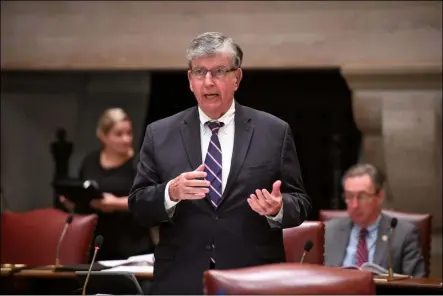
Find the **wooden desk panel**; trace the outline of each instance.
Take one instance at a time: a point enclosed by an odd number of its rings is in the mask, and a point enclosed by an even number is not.
[[[402,279],[388,282],[384,281],[379,281],[375,280],[375,284],[378,286],[399,287],[404,288],[414,287],[412,288],[428,288],[437,289],[442,288],[442,279],[434,278],[410,278],[408,279]]]
[[[51,278],[55,279],[60,278],[75,278],[75,272],[65,271],[56,271],[41,269],[28,269],[26,270],[22,270],[13,274],[12,276],[21,278],[25,277],[30,278]],[[153,273],[147,272],[145,273],[135,273],[136,277],[142,279],[152,279],[153,277]],[[7,274],[3,273],[2,272],[2,276],[7,276]]]
[[[404,279],[387,282],[385,281],[379,281],[375,280],[376,286],[376,293],[380,295],[404,294],[413,295],[443,295],[442,278],[410,278],[408,279]]]
[[[389,282],[374,280],[377,288],[377,294],[397,294],[398,292],[402,292],[408,294],[443,294],[442,278],[412,278],[408,279],[403,279]],[[22,270],[10,276],[11,280],[13,278],[25,280],[26,278],[31,279],[51,279],[55,280],[60,279],[75,279],[75,272],[55,272],[51,270],[46,270],[30,269],[28,270]],[[153,277],[153,273],[135,273],[136,277],[140,280],[152,280]],[[2,278],[7,278],[8,276],[2,273]]]

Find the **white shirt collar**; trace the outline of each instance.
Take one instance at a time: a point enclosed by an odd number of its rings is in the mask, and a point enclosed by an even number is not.
[[[235,101],[234,99],[231,105],[231,106],[226,113],[222,115],[219,119],[215,120],[212,119],[204,113],[202,109],[199,106],[198,109],[200,122],[203,126],[206,122],[211,121],[216,121],[224,123],[224,126],[226,126],[233,120],[235,112]]]

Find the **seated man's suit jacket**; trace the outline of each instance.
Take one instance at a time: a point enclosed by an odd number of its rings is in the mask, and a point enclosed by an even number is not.
[[[399,220],[391,238],[391,245],[393,272],[395,273],[411,275],[417,277],[425,277],[425,268],[419,241],[419,234],[416,226],[406,221]],[[350,217],[335,219],[326,222],[325,227],[325,265],[330,266],[342,266],[345,256],[353,223]],[[389,235],[390,231],[390,222],[392,218],[386,215],[382,214],[377,235],[374,255],[372,263],[378,264],[388,270],[388,244],[386,239]]]
[[[167,182],[184,172],[195,170],[203,162],[201,152],[199,116],[197,106],[151,124],[147,127],[144,142],[141,149],[138,170],[129,199],[129,208],[141,224],[149,226],[159,225],[159,242],[155,251],[154,279],[153,294],[203,294],[202,275],[208,269],[211,257],[215,259],[217,269],[230,269],[285,261],[282,228],[298,226],[306,219],[311,205],[303,187],[299,164],[291,132],[288,124],[272,115],[235,103],[235,132],[231,168],[222,200],[217,209],[212,206],[208,198],[196,200],[183,200],[176,205],[173,216],[169,218],[165,209],[165,189]],[[277,179],[282,181],[281,191],[283,196],[283,217],[281,226],[273,229],[266,218],[252,211],[246,199],[257,189],[266,189],[271,193],[273,184]]]

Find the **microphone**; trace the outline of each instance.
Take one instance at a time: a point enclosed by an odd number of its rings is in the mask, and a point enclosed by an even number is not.
[[[392,267],[392,263],[391,244],[391,237],[398,223],[398,219],[394,217],[391,219],[390,226],[390,232],[388,238],[388,280],[392,280],[394,279]]]
[[[71,223],[73,219],[73,217],[74,216],[70,215],[66,218],[66,221],[63,229],[58,242],[56,252],[56,257],[55,268],[59,267],[61,266],[60,261],[60,252],[62,243],[64,238]]]
[[[95,261],[96,256],[103,243],[103,237],[102,235],[98,235],[95,239],[94,246],[94,252],[92,260],[86,277],[84,285],[83,284],[82,295],[84,296],[86,292],[87,283],[88,283],[92,268],[93,265]]]
[[[308,240],[308,242],[307,240],[304,247],[304,251],[301,258],[300,263],[301,264],[302,264],[307,253],[312,249],[313,245],[313,244],[312,240]]]

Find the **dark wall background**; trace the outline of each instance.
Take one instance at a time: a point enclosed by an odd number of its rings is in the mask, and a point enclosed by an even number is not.
[[[293,132],[303,177],[306,189],[313,201],[314,208],[309,219],[318,219],[318,209],[339,208],[344,208],[341,196],[342,191],[340,181],[341,176],[347,168],[358,161],[361,135],[356,126],[353,118],[352,109],[351,93],[338,69],[294,70],[262,70],[244,70],[244,76],[235,98],[239,103],[274,114],[289,123]],[[194,97],[190,91],[186,71],[158,71],[151,74],[151,98],[146,120],[147,124],[183,110],[196,104]]]

